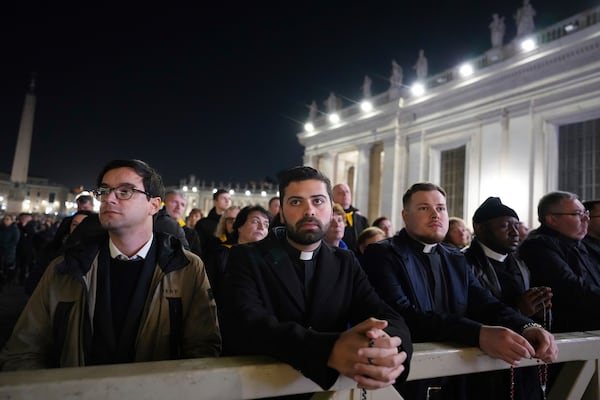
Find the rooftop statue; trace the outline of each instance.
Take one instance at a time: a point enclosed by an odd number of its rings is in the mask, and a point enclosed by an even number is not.
[[[534,16],[536,15],[536,11],[533,8],[528,0],[523,0],[523,7],[517,10],[517,12],[515,16],[515,20],[517,25],[517,37],[521,37],[529,34],[533,32],[535,27],[534,22]]]
[[[493,20],[489,26],[491,33],[491,43],[493,48],[497,48],[503,46],[503,39],[505,34],[505,30],[504,17],[499,17],[498,14],[493,14]]]
[[[428,69],[428,62],[425,56],[424,55],[424,50],[421,49],[419,52],[419,56],[417,61],[414,67],[416,70],[417,78],[418,80],[422,80],[426,78],[427,77]]]
[[[309,111],[308,120],[310,122],[316,121],[315,120],[318,114],[318,108],[317,104],[315,100],[313,100],[309,107]]]
[[[338,104],[339,100],[338,99],[332,91],[329,96],[325,102],[326,110],[328,114],[335,112],[338,108]]]
[[[390,88],[399,88],[402,86],[403,76],[403,70],[401,66],[394,60],[392,60],[392,73],[390,77]]]
[[[365,75],[365,76],[362,87],[363,97],[364,98],[366,99],[371,97],[372,95],[371,90],[372,80],[368,77],[370,76]]]

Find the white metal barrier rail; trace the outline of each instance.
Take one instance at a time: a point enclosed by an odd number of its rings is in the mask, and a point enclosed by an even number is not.
[[[0,400],[15,399],[76,399],[80,400],[129,398],[142,399],[248,399],[302,393],[321,392],[320,388],[291,367],[266,357],[226,357],[222,358],[182,360],[100,366],[0,373]],[[548,399],[600,399],[599,359],[600,355],[600,331],[588,332],[579,332],[555,335],[560,350],[559,362],[568,362],[551,393]],[[508,369],[507,363],[489,357],[476,348],[462,348],[440,343],[423,343],[415,345],[409,380],[503,369]],[[319,393],[318,398],[334,398],[357,399],[361,396],[351,379],[340,379],[330,392]],[[370,399],[400,399],[394,389],[367,392]],[[536,365],[536,360],[525,360],[521,366]]]

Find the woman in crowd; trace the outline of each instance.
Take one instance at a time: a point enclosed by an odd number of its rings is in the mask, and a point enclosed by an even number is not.
[[[233,245],[254,242],[264,239],[267,235],[269,229],[270,213],[260,205],[247,206],[240,210],[238,206],[235,219],[231,225],[231,233],[228,237],[228,241],[222,241],[220,246],[217,249],[211,265],[207,264],[207,270],[214,296],[217,302],[219,301],[221,281],[224,274],[229,254],[229,250]],[[226,210],[223,216],[227,214]]]
[[[445,238],[444,237],[444,242],[452,245],[460,249],[463,249],[469,246],[472,237],[471,233],[467,227],[464,220],[460,218],[456,217],[449,217],[449,228]]]

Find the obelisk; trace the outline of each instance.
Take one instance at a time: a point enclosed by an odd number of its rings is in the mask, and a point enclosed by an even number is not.
[[[33,75],[31,81],[28,93],[26,94],[25,101],[22,113],[13,163],[10,180],[14,183],[27,183],[32,137],[36,97],[34,92],[35,88],[35,75]]]

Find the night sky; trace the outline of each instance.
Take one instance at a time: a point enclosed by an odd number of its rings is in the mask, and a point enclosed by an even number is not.
[[[412,82],[418,49],[424,49],[429,62],[430,76],[490,49],[489,26],[493,12],[506,17],[506,43],[515,36],[514,12],[523,4],[521,0],[356,2],[244,2],[252,5],[237,5],[233,2],[205,3],[180,7],[164,1],[160,7],[144,5],[137,9],[121,4],[82,8],[83,3],[53,2],[51,6],[25,1],[17,8],[3,10],[0,44],[0,171],[10,173],[24,98],[32,70],[37,72],[37,105],[29,174],[73,187],[91,188],[102,165],[115,158],[141,158],[156,168],[169,186],[192,174],[203,181],[243,182],[275,177],[279,170],[302,162],[303,149],[295,138],[308,114],[307,105],[315,98],[321,110],[330,91],[349,99],[360,100],[364,74],[371,76],[374,95],[387,90],[392,58],[404,68],[404,84]],[[537,12],[536,28],[543,28],[600,3],[592,0],[531,0]]]

